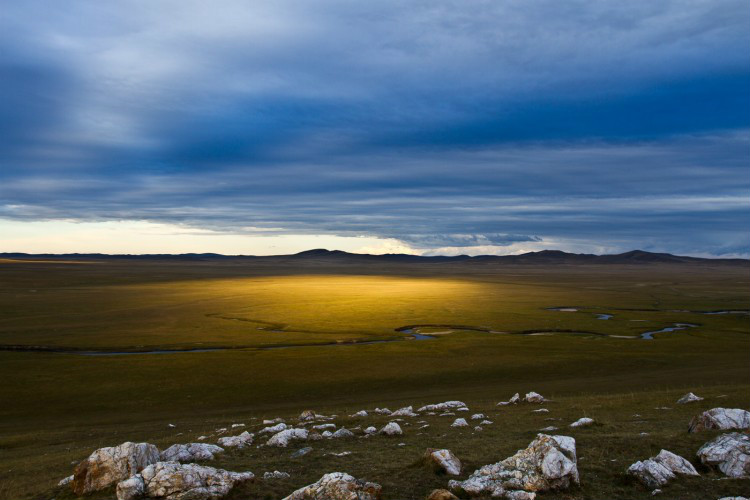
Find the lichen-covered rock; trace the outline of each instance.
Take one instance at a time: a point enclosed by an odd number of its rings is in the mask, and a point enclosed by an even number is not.
[[[411,406],[407,406],[409,407],[404,407],[397,410],[391,413],[390,416],[394,417],[398,416],[402,417],[405,416],[409,417],[413,417],[417,416],[417,414],[413,412],[413,407]]]
[[[160,453],[160,461],[195,462],[193,461],[214,460],[216,454],[224,453],[224,449],[216,445],[201,443],[191,443],[187,444],[175,444]]]
[[[397,435],[401,435],[404,433],[398,423],[394,422],[390,422],[384,426],[379,432],[379,433],[391,436]]]
[[[272,433],[274,434],[282,431],[287,429],[289,427],[284,423],[283,422],[275,425],[266,427],[262,429],[258,432],[259,435],[268,433]]]
[[[230,436],[219,438],[218,444],[224,447],[229,447],[241,449],[252,445],[254,437],[254,434],[245,431],[241,434],[236,436]]]
[[[693,418],[689,425],[689,432],[695,432],[712,429],[725,430],[737,430],[750,429],[750,412],[740,409],[713,408]]]
[[[514,455],[498,463],[487,465],[477,470],[465,481],[450,481],[450,489],[462,491],[471,496],[481,496],[504,497],[509,499],[534,498],[526,492],[566,489],[574,484],[579,484],[575,440],[571,437],[539,434],[526,449],[520,450]]]
[[[592,425],[596,422],[592,419],[587,417],[583,417],[569,425],[574,428],[587,427]]]
[[[678,401],[677,399],[677,404],[686,404],[691,402],[695,402],[704,400],[704,398],[698,396],[691,392],[690,392],[682,396]]]
[[[639,480],[642,484],[650,489],[654,489],[664,486],[679,475],[692,476],[697,476],[699,475],[693,466],[686,459],[666,450],[661,450],[659,454],[645,461],[639,461],[633,464],[628,468],[627,473]]]
[[[297,440],[306,440],[308,437],[308,431],[305,429],[291,428],[293,429],[287,429],[275,434],[268,440],[267,444],[268,446],[285,447],[292,441]]]
[[[297,490],[283,500],[379,500],[381,497],[381,486],[376,483],[367,482],[359,480],[348,474],[340,472],[325,474],[321,479],[314,483]]]
[[[75,494],[81,496],[96,491],[104,489],[141,471],[146,467],[159,461],[159,451],[156,446],[148,443],[138,443],[126,442],[118,446],[102,448],[95,451],[85,460],[78,464],[74,472],[74,477],[71,484]]]
[[[463,408],[467,406],[466,404],[460,401],[453,400],[455,401],[447,401],[442,403],[426,405],[418,409],[419,412],[428,411],[445,411],[451,409]]]
[[[546,399],[541,395],[533,391],[526,394],[524,400],[528,403],[543,403]]]
[[[750,436],[739,433],[728,433],[717,437],[703,445],[699,450],[697,454],[703,464],[711,466],[718,467],[720,471],[729,477],[737,478],[750,477]]]
[[[467,427],[468,425],[467,421],[463,418],[458,418],[454,420],[454,421],[451,425],[451,427]]]
[[[316,416],[316,413],[312,410],[305,410],[300,414],[299,419],[301,421],[310,421],[315,420]]]
[[[138,474],[117,484],[117,500],[134,500],[140,498],[156,498],[166,500],[214,500],[226,496],[236,484],[251,480],[255,477],[251,472],[238,473],[195,464],[181,464],[177,462],[158,462],[147,467]]]
[[[448,449],[427,449],[424,456],[425,460],[440,472],[450,475],[457,476],[461,474],[462,465],[459,459]]]
[[[443,489],[435,489],[427,496],[425,500],[459,500],[454,494],[447,490]]]

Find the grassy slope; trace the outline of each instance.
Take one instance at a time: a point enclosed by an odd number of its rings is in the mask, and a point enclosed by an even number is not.
[[[432,422],[434,435],[418,436],[409,431],[401,449],[387,439],[353,443],[355,454],[347,459],[314,456],[302,466],[291,463],[284,452],[255,450],[223,459],[222,466],[260,471],[277,469],[295,472],[293,479],[278,486],[255,486],[252,495],[275,497],[336,468],[358,473],[388,486],[388,498],[417,498],[446,481],[409,466],[426,446],[452,446],[472,467],[503,458],[529,442],[544,419],[519,408],[497,414],[493,404],[517,391],[536,390],[556,397],[559,415],[567,421],[589,413],[605,425],[579,433],[584,483],[578,497],[599,498],[595,492],[608,492],[607,497],[634,498],[647,494],[622,479],[623,466],[656,453],[660,446],[691,456],[705,437],[688,436],[683,429],[696,407],[657,412],[653,407],[671,404],[683,389],[730,395],[720,404],[747,406],[749,329],[747,318],[621,309],[748,309],[747,268],[666,266],[526,268],[401,267],[372,270],[308,266],[301,270],[254,265],[192,265],[142,262],[76,265],[15,263],[0,269],[0,343],[57,345],[90,348],[130,348],[134,346],[251,345],[397,337],[394,327],[416,323],[452,323],[487,326],[502,331],[561,328],[630,335],[679,321],[699,322],[703,326],[648,341],[572,336],[512,336],[459,331],[435,340],[354,346],[300,347],[280,350],[102,357],[61,354],[0,352],[1,392],[0,440],[0,499],[41,495],[94,448],[132,439],[169,444],[190,439],[233,421],[279,415],[290,416],[308,407],[344,413],[380,404],[399,405],[462,398],[479,411],[492,412],[496,425],[481,435],[442,429],[447,423]],[[700,498],[734,488],[727,482],[687,482],[669,488],[678,496]],[[617,315],[611,321],[596,320],[590,312],[564,313],[543,310],[558,305],[584,306]],[[216,315],[279,324],[285,333],[257,330],[267,324],[223,319]],[[608,455],[618,460],[616,470],[606,472]],[[644,429],[652,433],[646,441],[632,438]],[[340,450],[337,443],[323,443],[315,448]],[[647,423],[633,423],[634,412],[646,416]],[[174,422],[183,435],[165,427]]]

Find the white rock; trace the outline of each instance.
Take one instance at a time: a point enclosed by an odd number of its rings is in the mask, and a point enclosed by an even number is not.
[[[483,427],[482,427],[478,425],[474,427],[474,431],[481,432],[479,431],[483,431]]]
[[[308,454],[309,453],[313,451],[313,448],[308,446],[300,449],[291,454],[292,459],[293,458],[298,458]]]
[[[353,432],[345,428],[341,428],[332,434],[333,439],[334,438],[353,438],[354,436]]]
[[[455,413],[453,412],[446,412],[439,414],[439,416],[455,416]]]
[[[169,423],[168,426],[170,428],[175,428],[176,426],[175,424]]]
[[[293,428],[291,429],[287,429],[273,435],[266,444],[269,446],[282,447],[286,447],[291,441],[298,440],[306,440],[308,437],[308,431],[305,429]]]
[[[740,409],[713,408],[693,418],[689,425],[689,432],[696,432],[709,429],[728,430],[739,430],[750,429],[750,412]]]
[[[448,449],[428,449],[425,453],[425,459],[439,470],[449,475],[457,476],[461,474],[462,465],[459,459]]]
[[[193,464],[182,464],[175,462],[158,462],[147,467],[139,474],[119,483],[117,487],[117,500],[133,500],[139,498],[155,498],[173,500],[214,500],[227,495],[236,484],[254,479],[252,472],[239,473]]]
[[[449,481],[450,488],[475,496],[505,497],[511,499],[534,498],[534,491],[559,490],[568,488],[573,484],[579,484],[575,440],[571,437],[540,434],[526,449],[520,450],[514,455],[498,463],[487,465],[477,470],[465,481]]]
[[[113,447],[102,448],[95,451],[85,460],[78,464],[74,472],[74,478],[72,482],[72,488],[75,494],[79,496],[104,489],[121,481],[141,471],[146,467],[159,461],[159,451],[156,446],[148,443],[138,443],[126,442],[120,445]]]
[[[481,420],[486,418],[484,414],[480,413],[476,413],[471,416],[471,420]]]
[[[224,449],[215,445],[203,443],[190,443],[188,444],[175,444],[160,453],[160,461],[166,461],[189,462],[208,460],[214,460],[216,454],[224,453]]]
[[[587,417],[583,417],[569,425],[574,428],[585,427],[593,425],[596,422],[592,419]]]
[[[264,424],[262,425],[273,425],[275,424],[284,422],[284,419],[277,417],[278,418],[270,419],[264,419],[262,423]]]
[[[666,450],[661,450],[658,455],[647,460],[634,463],[628,468],[627,473],[637,478],[645,486],[652,489],[664,486],[679,475],[692,476],[699,476],[694,467],[685,459]]]
[[[453,400],[455,401],[447,401],[442,403],[426,405],[418,409],[419,412],[428,411],[446,411],[444,410],[463,408],[467,406],[466,404],[460,401]]]
[[[328,423],[324,424],[314,425],[313,428],[319,430],[331,430],[336,429],[336,424],[332,423]]]
[[[197,440],[202,441],[208,439],[208,436],[202,435],[198,437],[197,436]]]
[[[237,424],[233,424],[232,423],[231,428],[242,428],[246,426],[244,423],[238,423]]]
[[[469,408],[465,407],[460,407],[462,408],[458,408],[456,411],[462,412],[466,412],[470,411]]]
[[[377,429],[373,426],[370,426],[364,429],[364,433],[367,435],[372,435],[377,433]]]
[[[484,420],[480,422],[480,425],[489,425],[493,424],[493,422],[489,420]]]
[[[533,391],[526,394],[524,400],[529,403],[543,403],[546,399],[541,395]]]
[[[333,433],[330,431],[327,430],[323,432],[322,435],[323,438],[329,438],[333,436]]]
[[[282,479],[286,479],[290,478],[290,474],[285,472],[278,471],[274,471],[272,472],[265,472],[263,475],[263,479],[266,480]]]
[[[729,477],[738,478],[750,477],[750,437],[744,434],[736,433],[728,433],[717,437],[703,445],[699,450],[697,454],[703,464],[711,466],[718,467],[720,471]]]
[[[414,417],[418,415],[417,414],[413,412],[413,408],[412,406],[408,406],[395,411],[391,413],[392,418],[393,417],[398,416]]]
[[[367,417],[368,415],[367,411],[363,410],[361,410],[350,416],[353,417]]]
[[[698,396],[691,392],[689,392],[680,398],[677,402],[677,404],[684,404],[692,402],[701,401],[705,399],[703,398]]]
[[[376,483],[372,483],[359,480],[348,474],[340,472],[334,472],[325,475],[317,482],[299,489],[284,499],[285,500],[379,500],[381,493],[381,486]]]
[[[404,433],[398,423],[394,422],[390,422],[382,428],[378,433],[391,436],[396,435],[401,435]]]
[[[467,421],[463,418],[458,418],[454,420],[454,421],[451,425],[451,427],[467,427],[468,425]]]
[[[241,449],[252,445],[254,437],[254,434],[245,431],[239,435],[235,436],[230,436],[219,438],[218,444],[224,447],[229,447]]]
[[[391,413],[391,411],[387,408],[375,408],[374,413],[382,415],[390,415]]]
[[[541,409],[533,410],[532,411],[532,412],[537,413],[549,413],[549,410],[546,408],[539,408]]]
[[[657,489],[652,490],[651,495],[654,496],[658,495],[662,493],[662,490],[657,488]]]
[[[419,430],[425,429],[430,427],[430,425],[429,424],[425,424],[421,426],[420,425]]]
[[[261,429],[258,433],[260,435],[268,433],[272,433],[274,434],[282,431],[287,429],[288,428],[287,424],[283,423],[278,423],[278,424]]]
[[[738,496],[734,496],[736,497],[725,497],[718,499],[721,500],[750,500],[749,498]]]
[[[547,432],[552,432],[558,430],[558,428],[553,426],[549,426],[542,429],[540,429],[540,431]]]
[[[72,482],[74,477],[75,476],[71,475],[64,478],[58,482],[58,487],[62,487],[70,485]]]

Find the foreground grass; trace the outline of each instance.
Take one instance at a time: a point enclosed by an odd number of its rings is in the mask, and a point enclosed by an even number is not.
[[[259,473],[276,469],[292,472],[291,480],[270,484],[259,482],[235,494],[235,498],[278,498],[334,469],[382,483],[386,498],[422,498],[432,488],[448,482],[414,464],[426,447],[451,447],[467,465],[466,471],[501,459],[526,446],[540,428],[587,416],[600,420],[601,426],[567,432],[578,440],[583,485],[570,498],[646,498],[651,494],[622,476],[626,466],[666,448],[690,458],[711,435],[687,435],[686,424],[697,411],[714,406],[747,407],[750,394],[750,326],[746,315],[711,316],[674,310],[749,309],[746,267],[645,266],[536,269],[523,267],[467,269],[447,266],[379,269],[336,269],[114,262],[85,264],[19,263],[0,268],[0,343],[122,350],[207,346],[296,345],[335,341],[404,338],[393,329],[408,324],[437,323],[484,326],[497,331],[568,330],[630,335],[684,321],[701,325],[650,341],[570,335],[532,336],[490,334],[454,329],[434,340],[336,346],[153,355],[103,356],[29,352],[0,353],[0,499],[65,497],[53,485],[94,449],[130,440],[149,441],[162,446],[190,440],[237,421],[252,425],[263,418],[296,416],[304,409],[347,415],[362,408],[395,407],[461,399],[496,422],[482,433],[448,428],[450,418],[426,417],[431,427],[420,436],[412,422],[403,439],[374,438],[365,440],[316,442],[313,455],[292,461],[289,450],[254,449],[225,456],[216,465]],[[714,481],[718,476],[710,472],[701,479],[680,481],[669,487],[661,498],[716,498],[749,490],[747,481]],[[554,398],[549,414],[534,414],[525,406],[496,410],[495,402],[530,389]],[[687,408],[672,404],[688,389],[710,398]],[[566,313],[545,310],[555,306],[579,306],[582,312]],[[614,313],[613,320],[596,320],[595,312]],[[354,452],[345,458],[324,455],[346,450]],[[379,425],[387,420],[372,418],[360,423]],[[344,417],[337,424],[354,425]]]

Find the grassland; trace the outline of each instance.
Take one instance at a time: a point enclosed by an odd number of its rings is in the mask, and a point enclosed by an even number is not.
[[[253,424],[264,417],[292,416],[307,408],[346,415],[360,409],[461,399],[496,422],[481,434],[447,428],[450,422],[435,416],[424,436],[407,429],[403,447],[388,439],[317,443],[315,453],[304,461],[290,461],[288,451],[256,449],[222,458],[218,465],[257,472],[276,469],[292,472],[292,479],[273,485],[257,483],[236,498],[277,498],[336,469],[382,482],[387,498],[419,498],[447,481],[413,465],[426,446],[452,447],[469,468],[502,459],[531,440],[536,430],[550,424],[524,407],[497,410],[494,404],[518,391],[535,390],[555,399],[548,417],[569,420],[591,415],[603,425],[570,433],[579,440],[583,485],[570,498],[648,498],[651,494],[623,478],[624,467],[665,447],[689,457],[706,438],[685,433],[688,418],[705,406],[747,407],[750,390],[750,324],[744,315],[710,315],[683,311],[749,310],[750,271],[747,266],[705,265],[512,266],[471,266],[438,263],[364,266],[326,262],[245,261],[197,262],[151,261],[32,262],[0,261],[0,344],[72,351],[140,351],[203,348],[240,348],[213,352],[92,356],[73,352],[0,352],[0,498],[66,498],[53,485],[94,448],[134,440],[166,445],[190,440],[233,422]],[[664,498],[709,498],[748,490],[748,481],[689,480],[669,487]],[[453,328],[431,340],[412,340],[394,329],[411,324],[468,325],[505,333],[487,333]],[[546,336],[518,335],[530,331],[592,332],[628,337],[685,321],[700,326],[658,336],[653,341],[560,333]],[[709,397],[697,406],[673,407],[674,400],[688,389]],[[396,340],[360,345],[326,345],[334,342]],[[347,458],[324,456],[327,451],[353,450]],[[547,307],[574,306],[579,312],[548,311]],[[614,314],[611,320],[596,320],[595,312]]]

